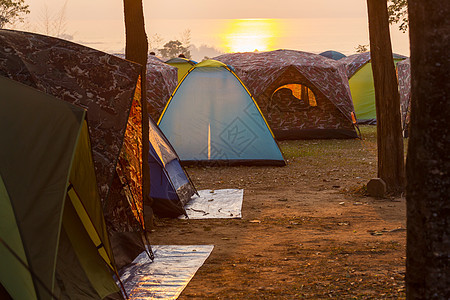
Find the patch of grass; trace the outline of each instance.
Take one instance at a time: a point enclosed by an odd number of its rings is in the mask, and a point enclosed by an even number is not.
[[[374,140],[376,141],[377,126],[375,125],[360,125],[359,127],[361,132],[361,136],[363,140]]]
[[[307,147],[302,147],[298,142],[300,141],[295,141],[291,142],[285,142],[280,145],[282,149],[283,154],[286,159],[290,159],[302,157],[306,157],[315,156],[316,152],[312,149]]]
[[[304,157],[320,158],[323,159],[327,157],[339,157],[343,158],[350,157],[358,157],[367,152],[368,151],[372,152],[374,149],[376,152],[376,126],[361,126],[360,128],[363,139],[344,139],[306,140],[295,140],[281,141],[279,144],[286,159],[292,159]]]

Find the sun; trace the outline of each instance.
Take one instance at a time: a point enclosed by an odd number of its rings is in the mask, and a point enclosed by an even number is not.
[[[222,35],[224,40],[224,48],[229,52],[239,52],[264,51],[271,50],[273,47],[279,35],[279,26],[275,19],[236,19],[231,20],[224,34]]]

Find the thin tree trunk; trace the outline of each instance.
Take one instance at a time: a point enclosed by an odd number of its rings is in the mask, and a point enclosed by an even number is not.
[[[148,46],[147,36],[145,30],[144,18],[142,2],[141,0],[124,0],[124,10],[125,22],[126,42],[125,53],[126,59],[139,63],[143,66],[141,76],[141,90],[142,112],[142,147],[143,151],[142,156],[143,163],[142,168],[142,193],[144,203],[148,203],[151,201],[148,197],[150,189],[150,177],[148,161],[149,145],[149,132],[148,113],[146,97],[146,70]],[[149,213],[144,210],[144,214]]]
[[[404,152],[403,141],[401,127],[400,104],[397,80],[396,75],[392,52],[389,29],[387,6],[387,2],[379,0],[367,0],[369,23],[369,30],[372,68],[375,90],[376,106],[377,128],[378,166],[378,177],[384,180],[387,186],[387,191],[396,193],[403,192],[405,185],[405,175]]]
[[[433,0],[408,0],[410,28],[411,68],[412,89],[411,94],[411,120],[407,162],[407,258],[406,293],[408,299],[450,299],[450,262],[449,258],[450,244],[450,127],[449,123],[450,109],[450,49],[449,45],[450,35],[450,5],[449,1]]]

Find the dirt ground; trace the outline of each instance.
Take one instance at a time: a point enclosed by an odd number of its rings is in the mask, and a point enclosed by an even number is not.
[[[364,195],[364,184],[376,176],[376,146],[375,127],[362,127],[363,140],[312,140],[279,142],[288,165],[284,167],[192,167],[187,170],[197,189],[212,189],[237,188],[244,189],[242,219],[216,219],[194,220],[158,219],[151,236],[153,244],[215,245],[213,252],[182,293],[179,299],[405,299],[406,206],[404,197],[381,199],[376,199]]]

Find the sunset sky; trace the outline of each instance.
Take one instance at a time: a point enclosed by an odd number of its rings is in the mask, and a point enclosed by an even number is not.
[[[178,1],[153,1],[144,0],[144,5],[146,28],[151,47],[161,48],[168,40],[183,39],[183,32],[190,31],[191,43],[195,46],[192,50],[195,59],[200,60],[205,56],[214,56],[222,52],[252,51],[256,50],[293,49],[317,53],[332,49],[348,55],[354,53],[356,45],[368,43],[367,8],[364,0],[280,0],[276,1],[260,0],[228,0],[223,2],[202,0]],[[23,30],[45,33],[46,20],[64,20],[64,37],[85,45],[108,52],[122,52],[124,47],[123,4],[121,0],[67,0],[65,10],[63,10],[64,0],[28,0],[31,11],[26,23],[16,27]],[[391,29],[391,35],[394,52],[409,56],[409,47],[408,34],[400,32],[395,24]],[[65,12],[63,18],[57,18],[61,12]]]

